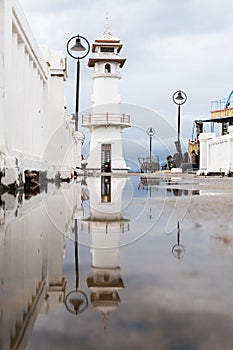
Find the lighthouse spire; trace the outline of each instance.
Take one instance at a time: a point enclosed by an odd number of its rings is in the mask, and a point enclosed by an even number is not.
[[[105,34],[110,34],[111,35],[110,31],[110,27],[109,22],[108,12],[106,12],[106,18],[104,28],[105,28],[104,33]]]

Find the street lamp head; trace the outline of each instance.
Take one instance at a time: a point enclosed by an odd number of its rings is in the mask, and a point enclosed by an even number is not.
[[[76,95],[75,116],[75,131],[78,131],[78,124],[79,104],[79,90],[80,70],[80,60],[86,57],[88,54],[90,50],[90,44],[88,40],[84,37],[80,35],[77,35],[72,37],[68,40],[66,48],[68,53],[73,59],[77,60],[77,70],[76,91]],[[82,45],[81,40],[82,40],[86,43],[86,47]],[[75,44],[71,47],[72,43],[75,39]]]
[[[148,136],[153,136],[155,132],[155,129],[151,127],[149,128],[148,128],[146,132]]]
[[[85,311],[88,306],[88,299],[86,293],[83,291],[78,289],[74,289],[69,292],[68,293],[65,297],[64,303],[66,308],[71,314],[75,314],[76,316],[81,313]]]
[[[179,91],[177,97],[175,97],[175,100],[179,101],[183,101],[184,100],[184,96],[183,98],[181,91]]]
[[[70,48],[70,50],[75,51],[82,52],[80,51],[85,51],[86,49],[81,43],[81,41],[79,35],[78,35],[76,39],[75,45],[74,46]]]
[[[176,91],[173,95],[172,98],[174,103],[178,105],[181,105],[185,103],[187,99],[187,95],[183,91],[179,90],[180,91]]]
[[[90,50],[90,44],[88,40],[84,37],[80,35],[77,35],[70,38],[67,43],[67,51],[69,55],[73,58],[77,60],[80,60],[86,57],[88,54]],[[81,42],[81,40],[85,42],[87,46],[83,46]],[[75,42],[73,46],[71,48],[72,43],[75,39]],[[79,53],[81,53],[82,52],[81,56]]]

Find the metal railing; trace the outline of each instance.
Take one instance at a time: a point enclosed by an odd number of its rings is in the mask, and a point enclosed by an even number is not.
[[[130,123],[130,116],[125,114],[114,114],[106,112],[107,113],[91,114],[91,113],[85,116],[82,116],[82,123],[83,125],[96,124],[124,124],[129,125]]]
[[[220,118],[226,117],[233,116],[233,108],[231,107],[233,103],[233,99],[219,99],[221,100],[213,101],[211,103],[211,108],[210,115],[211,119]]]
[[[233,108],[225,108],[221,110],[212,110],[211,113],[211,117],[212,119],[217,118],[221,118],[231,116],[233,116]]]

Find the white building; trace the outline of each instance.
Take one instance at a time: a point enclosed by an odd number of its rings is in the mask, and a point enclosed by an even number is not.
[[[105,30],[102,36],[97,38],[92,46],[92,50],[93,54],[89,60],[88,66],[93,68],[93,90],[92,101],[93,109],[91,114],[83,117],[82,126],[88,128],[91,134],[90,141],[90,151],[88,159],[87,169],[91,170],[113,172],[120,172],[128,170],[122,154],[122,135],[123,129],[130,126],[130,117],[122,113],[120,107],[121,100],[120,91],[120,81],[121,77],[120,70],[124,65],[126,58],[120,56],[120,52],[122,47],[121,41],[110,33],[109,26],[107,21],[105,26]]]
[[[40,48],[35,40],[24,14],[17,0],[0,0],[0,7],[0,176],[2,184],[7,185],[18,183],[20,179],[24,179],[24,170],[46,170],[52,178],[58,172],[64,177],[71,177],[75,167],[81,165],[81,153],[82,133],[75,134],[74,129],[67,119],[64,101],[64,82],[67,78],[66,59],[62,52],[52,50],[47,47]],[[74,156],[70,160],[70,155]]]
[[[233,174],[233,127],[231,124],[228,128],[228,133],[224,135],[217,137],[215,133],[202,133],[199,135],[200,149],[200,167],[198,173],[199,175],[218,174],[230,175]]]

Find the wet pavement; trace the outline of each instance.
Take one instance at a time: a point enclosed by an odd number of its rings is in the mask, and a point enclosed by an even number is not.
[[[233,178],[210,178],[191,176],[179,176],[141,177],[137,175],[125,177],[115,176],[89,177],[56,186],[52,183],[40,194],[26,198],[21,194],[16,196],[6,193],[1,196],[0,219],[0,275],[1,279],[0,292],[0,348],[4,350],[13,349],[142,349],[181,350],[232,349],[233,339],[233,264]]]

